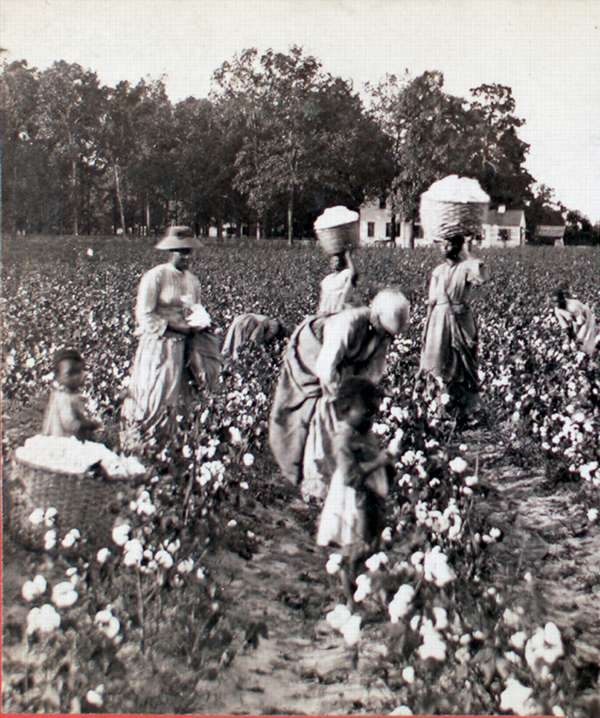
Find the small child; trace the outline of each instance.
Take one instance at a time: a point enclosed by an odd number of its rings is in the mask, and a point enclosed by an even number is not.
[[[54,357],[53,362],[56,385],[51,394],[45,411],[42,429],[42,434],[49,436],[67,437],[74,436],[81,440],[89,439],[94,431],[101,428],[102,423],[89,417],[85,408],[84,401],[79,392],[84,380],[85,364],[81,354],[74,349],[68,348],[59,350]]]
[[[316,544],[321,546],[336,545],[342,549],[345,565],[341,571],[342,586],[349,605],[353,604],[354,580],[359,563],[376,549],[377,542],[384,527],[385,499],[388,493],[388,473],[391,469],[391,459],[385,452],[380,450],[371,431],[374,416],[378,408],[380,397],[377,387],[369,380],[358,377],[349,377],[341,383],[334,402],[335,410],[340,423],[333,440],[333,453],[336,466],[320,518]]]

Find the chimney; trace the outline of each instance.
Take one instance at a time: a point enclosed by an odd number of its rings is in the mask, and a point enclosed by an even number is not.
[[[497,210],[499,214],[502,214],[506,212],[506,205],[504,204],[502,204],[498,206],[498,210]]]

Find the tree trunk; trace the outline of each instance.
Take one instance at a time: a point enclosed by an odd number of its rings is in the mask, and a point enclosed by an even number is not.
[[[72,159],[72,163],[71,172],[72,170],[71,181],[72,208],[73,216],[73,234],[78,237],[79,231],[77,197],[77,161]]]
[[[119,167],[116,162],[113,167],[115,184],[115,191],[117,199],[120,221],[123,232],[123,236],[127,235],[126,234],[126,228],[125,223],[124,208],[121,185],[119,173]]]
[[[219,218],[217,222],[217,237],[218,239],[222,239],[223,235],[223,223],[222,219]]]
[[[290,193],[288,200],[287,212],[288,236],[288,245],[292,247],[293,241],[293,218],[294,200],[293,189]]]
[[[145,201],[145,212],[146,230],[148,237],[150,234],[150,225],[151,219],[150,204],[147,192],[146,194]]]
[[[17,154],[18,150],[16,146],[13,155],[12,189],[11,194],[12,199],[11,204],[11,235],[14,239],[16,237],[17,229],[17,181],[18,177],[17,164]]]
[[[410,249],[414,249],[414,227],[413,220],[409,219],[403,218],[401,224],[400,246],[404,248]]]
[[[261,224],[260,219],[257,219],[256,226],[256,240],[260,240],[261,238]]]

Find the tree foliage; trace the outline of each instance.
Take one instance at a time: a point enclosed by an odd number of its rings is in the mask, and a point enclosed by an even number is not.
[[[318,60],[295,45],[286,53],[248,48],[222,64],[215,72],[209,98],[190,97],[175,104],[169,100],[163,78],[117,83],[115,87],[102,86],[95,72],[61,60],[41,72],[23,60],[0,65],[0,122],[3,156],[2,226],[7,232],[92,233],[156,231],[173,221],[190,223],[200,233],[229,223],[237,227],[255,225],[256,234],[298,236],[311,235],[314,219],[325,207],[340,203],[357,209],[365,198],[389,196],[397,218],[410,222],[417,217],[420,194],[434,181],[452,173],[476,177],[497,205],[526,206],[529,231],[555,214],[566,214],[544,187],[533,190],[534,179],[524,167],[529,147],[518,135],[524,121],[517,114],[511,87],[488,83],[472,89],[466,99],[445,92],[443,73],[429,70],[416,77],[389,75],[379,84],[366,87],[367,108],[349,81],[327,72]],[[594,234],[587,219],[573,212],[568,220],[567,236]]]

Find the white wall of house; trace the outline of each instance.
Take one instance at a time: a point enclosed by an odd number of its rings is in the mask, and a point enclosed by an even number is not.
[[[381,208],[378,200],[369,202],[365,202],[360,208],[359,231],[361,244],[370,244],[379,241],[391,240],[391,210],[389,207]]]

